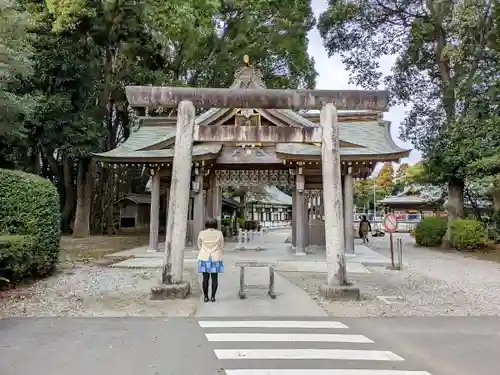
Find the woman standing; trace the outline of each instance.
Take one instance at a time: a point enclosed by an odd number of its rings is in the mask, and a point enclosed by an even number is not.
[[[222,250],[224,246],[224,240],[222,232],[217,229],[218,225],[217,220],[210,218],[205,223],[205,229],[199,233],[197,241],[199,250],[198,257],[198,272],[203,274],[202,288],[204,295],[204,301],[205,303],[209,301],[208,292],[209,284],[209,280],[211,277],[211,302],[215,302],[215,297],[218,286],[218,273],[224,272],[224,267],[222,259]]]

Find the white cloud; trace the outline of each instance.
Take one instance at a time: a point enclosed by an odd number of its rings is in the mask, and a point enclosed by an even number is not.
[[[319,74],[317,84],[317,89],[361,89],[360,87],[348,83],[349,79],[349,75],[341,61],[340,56],[334,56],[328,59],[328,55],[323,45],[318,30],[314,28],[309,34],[309,54],[315,58],[316,68]],[[389,112],[384,113],[384,119],[391,121],[391,134],[397,145],[407,149],[412,149],[412,145],[400,139],[399,126],[405,117],[405,107],[401,106],[395,106],[390,108]],[[312,7],[316,17],[328,8],[326,0],[312,0]],[[381,72],[385,74],[389,74],[394,61],[394,57],[388,56],[380,60]],[[408,159],[402,159],[402,162],[407,162],[412,164],[418,162],[421,158],[421,153],[413,149]]]

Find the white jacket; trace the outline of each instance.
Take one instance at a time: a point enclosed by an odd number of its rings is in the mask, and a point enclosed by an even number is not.
[[[199,251],[198,256],[198,260],[208,261],[210,256],[211,256],[213,262],[222,260],[222,250],[224,246],[224,238],[222,232],[218,230],[214,229],[207,229],[200,232],[197,240]]]

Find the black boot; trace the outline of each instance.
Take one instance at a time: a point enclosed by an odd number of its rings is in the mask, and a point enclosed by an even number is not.
[[[205,296],[204,298],[204,302],[207,303],[209,300],[208,296]]]
[[[216,301],[215,296],[212,296],[211,298],[211,302],[215,302]]]

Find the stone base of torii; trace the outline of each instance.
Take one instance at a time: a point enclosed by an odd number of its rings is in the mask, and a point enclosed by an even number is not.
[[[344,238],[339,135],[337,112],[334,102],[343,109],[359,109],[386,110],[388,99],[386,92],[349,91],[279,90],[213,89],[201,89],[166,87],[127,87],[127,99],[132,107],[147,106],[161,106],[172,107],[178,104],[177,126],[170,193],[170,200],[166,232],[167,232],[161,284],[152,289],[152,299],[185,298],[190,292],[190,283],[183,280],[184,249],[186,234],[191,172],[192,151],[195,129],[195,105],[205,108],[216,107],[255,108],[321,109],[321,129],[323,189],[326,247],[327,278],[318,290],[325,299],[360,299],[360,290],[347,281]],[[258,129],[252,133],[257,139],[245,139],[246,142],[253,141],[258,142],[262,140]]]

